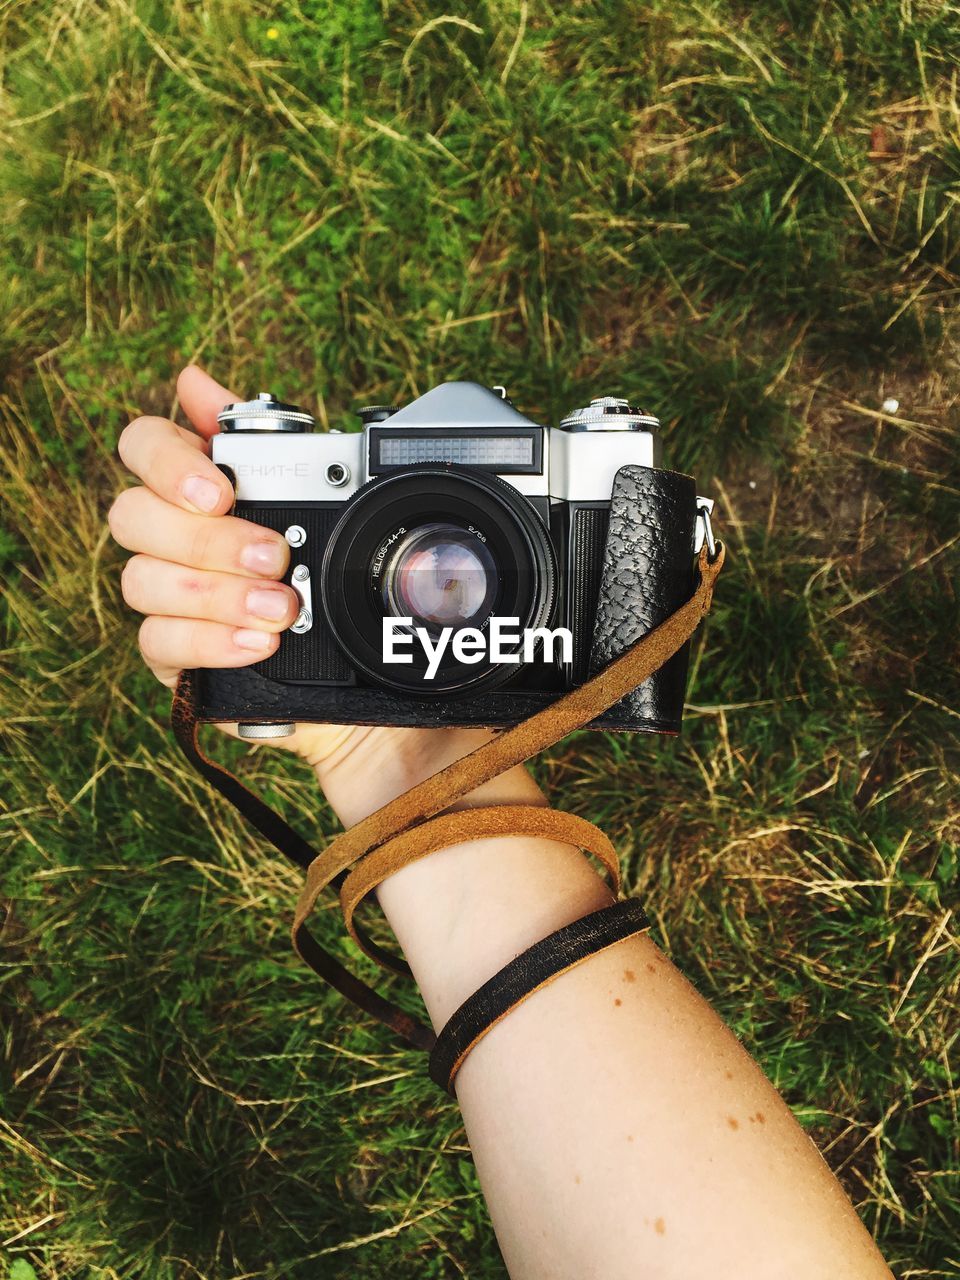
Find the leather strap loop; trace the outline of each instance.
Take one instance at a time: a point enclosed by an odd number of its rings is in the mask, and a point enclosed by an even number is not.
[[[724,547],[718,542],[713,560],[704,547],[699,556],[700,582],[695,592],[678,610],[583,685],[408,791],[335,839],[319,857],[289,824],[224,768],[210,760],[199,747],[195,673],[183,671],[173,698],[172,725],[180,748],[205,779],[230,801],[266,839],[308,873],[293,922],[293,944],[300,957],[344,997],[391,1028],[406,1044],[428,1050],[437,1040],[432,1031],[365,984],[319,945],[305,924],[325,886],[343,887],[350,868],[366,855],[389,846],[379,866],[389,864],[381,877],[438,847],[430,832],[462,830],[461,839],[473,838],[469,820],[481,810],[458,811],[463,828],[426,826],[427,821],[489,779],[522,762],[597,717],[654,673],[688,640],[710,607],[714,585],[724,561]],[[351,918],[351,933],[367,953],[399,972],[409,972],[404,963],[374,945]],[[573,835],[570,827],[562,839],[583,845],[607,864],[603,833]],[[535,810],[542,825],[534,832],[556,840],[560,827],[544,816],[553,810]],[[628,906],[643,915],[638,903],[616,903],[629,919]],[[348,902],[365,882],[361,876],[349,891]],[[546,956],[557,935],[542,942]]]
[[[710,607],[714,585],[724,560],[724,548],[719,542],[712,562],[704,546],[699,557],[700,582],[695,592],[681,607],[598,674],[541,711],[500,734],[482,746],[418,784],[340,835],[310,864],[295,914],[292,931],[294,948],[300,953],[299,938],[320,893],[356,862],[393,837],[410,830],[492,778],[527,759],[592,720],[649,677],[687,641]]]
[[[439,1033],[430,1054],[429,1073],[436,1084],[453,1096],[456,1075],[469,1052],[491,1029],[519,1004],[583,960],[626,938],[649,929],[649,922],[639,901],[628,899],[596,911],[556,931],[517,956],[460,1005]]]
[[[609,838],[593,824],[575,815],[539,806],[504,805],[461,810],[438,816],[389,840],[370,853],[353,869],[340,886],[340,901],[347,929],[359,946],[375,960],[399,972],[409,972],[408,966],[379,947],[358,931],[354,915],[361,902],[386,878],[400,868],[439,850],[467,841],[501,836],[527,836],[540,837],[576,846],[593,855],[604,865],[614,895],[620,890],[620,867],[616,850]]]

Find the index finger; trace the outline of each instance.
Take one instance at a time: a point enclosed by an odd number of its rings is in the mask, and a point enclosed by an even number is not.
[[[136,420],[125,428],[118,443],[120,457],[129,470],[157,495],[183,509],[207,515],[222,515],[231,508],[234,498],[233,488],[224,475],[206,454],[198,436],[192,439],[170,420],[146,416]]]

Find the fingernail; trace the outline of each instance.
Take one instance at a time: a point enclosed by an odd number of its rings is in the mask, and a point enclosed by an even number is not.
[[[283,570],[286,560],[286,554],[285,545],[274,541],[260,541],[246,545],[241,554],[241,562],[244,568],[262,575],[269,576],[279,575]]]
[[[221,498],[221,487],[214,482],[201,476],[195,475],[189,477],[183,482],[182,491],[184,496],[195,508],[208,513],[214,511],[220,502]]]
[[[253,615],[265,620],[278,621],[286,617],[289,611],[288,598],[286,592],[280,590],[264,589],[254,589],[248,592],[246,599],[247,610]]]
[[[263,653],[271,649],[274,644],[274,637],[268,633],[251,629],[238,628],[234,632],[233,638],[236,646],[241,649]]]

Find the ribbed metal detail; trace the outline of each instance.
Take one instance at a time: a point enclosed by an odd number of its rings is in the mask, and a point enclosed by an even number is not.
[[[342,505],[326,507],[273,507],[239,503],[236,515],[282,533],[294,523],[306,530],[306,541],[302,546],[291,549],[291,569],[299,564],[309,565],[312,581],[313,625],[310,631],[303,634],[284,631],[277,652],[265,661],[254,665],[254,669],[269,680],[298,683],[324,682],[343,683],[350,679],[352,671],[334,641],[324,616],[320,599],[320,570],[327,541],[343,509]],[[283,580],[289,584],[290,573]]]
[[[569,596],[568,623],[573,634],[573,650],[574,654],[573,679],[575,684],[581,684],[587,678],[596,613],[597,601],[602,577],[603,561],[609,518],[609,508],[582,508],[573,510],[567,570]]]
[[[295,722],[285,723],[253,724],[238,723],[238,737],[245,740],[269,740],[282,739],[293,735],[296,728]]]

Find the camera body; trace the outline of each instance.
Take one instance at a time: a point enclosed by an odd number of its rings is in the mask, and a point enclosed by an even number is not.
[[[710,501],[698,498],[692,478],[661,469],[657,419],[616,397],[601,397],[565,417],[557,428],[545,427],[517,412],[503,390],[469,382],[445,382],[402,408],[378,406],[360,410],[360,432],[315,432],[312,416],[263,392],[256,400],[224,407],[212,457],[233,481],[236,515],[284,534],[292,550],[287,580],[300,598],[300,614],[271,657],[250,667],[197,673],[200,719],[238,721],[242,737],[285,737],[297,722],[423,726],[512,725],[580,684],[680,606],[694,590],[694,556],[709,526]],[[687,647],[597,721],[597,727],[667,733],[680,729],[687,664]],[[495,660],[494,632],[507,617],[526,643],[513,659]],[[564,645],[547,643],[545,631],[563,632]]]

